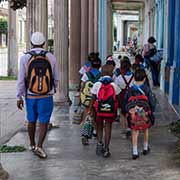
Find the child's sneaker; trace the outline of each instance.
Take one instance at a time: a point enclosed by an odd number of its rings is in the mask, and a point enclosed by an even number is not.
[[[96,150],[96,155],[101,156],[104,154],[104,150],[103,143],[97,143]]]
[[[97,133],[96,130],[93,130],[93,137],[97,138],[95,137],[97,137]]]
[[[132,154],[132,159],[135,160],[139,158],[139,153],[138,155]]]
[[[34,150],[35,156],[36,154],[39,158],[46,159],[47,158],[47,154],[46,153],[42,148],[38,147],[36,147],[36,149]]]
[[[89,145],[89,141],[87,137],[83,136],[81,140],[82,144],[82,145],[87,146],[85,145]]]
[[[143,150],[143,155],[148,155],[150,152],[150,148],[148,146],[148,150]]]
[[[106,151],[105,149],[103,155],[105,158],[109,158],[111,155],[110,151],[109,150],[108,148]]]
[[[36,147],[35,145],[30,145],[29,147],[29,151],[30,151],[34,152]]]

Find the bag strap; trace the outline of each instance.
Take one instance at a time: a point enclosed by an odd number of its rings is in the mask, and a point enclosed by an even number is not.
[[[45,55],[49,52],[47,51],[44,50],[40,51],[40,53],[35,52],[37,51],[29,51],[24,54],[30,54],[32,56],[30,57],[35,56],[41,55],[42,56],[47,56]]]
[[[142,90],[143,89],[139,87],[137,88],[141,94],[146,96],[145,92]],[[131,87],[128,91],[130,95],[130,97],[131,97],[133,93],[131,92],[133,91]]]
[[[24,54],[28,54],[32,56],[30,57],[34,56],[38,56],[37,55],[36,51],[29,51]]]
[[[145,94],[145,93],[139,86],[138,89],[144,96]]]
[[[131,82],[134,76],[132,75],[128,83],[124,75],[122,75],[122,77],[126,85],[125,90],[128,89]]]
[[[89,71],[90,72],[86,72],[86,74],[88,78],[88,80],[92,81],[94,78],[93,74]]]

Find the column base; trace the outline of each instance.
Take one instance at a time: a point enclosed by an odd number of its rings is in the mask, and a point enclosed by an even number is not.
[[[57,106],[69,106],[73,103],[72,102],[69,96],[64,96],[66,95],[62,96],[64,95],[59,95],[59,93],[57,93],[54,98],[54,105]]]
[[[179,104],[179,86],[180,88],[179,83],[179,76],[180,68],[176,68],[172,67],[170,69],[169,85],[169,102],[172,104]]]
[[[77,83],[69,83],[69,90],[72,91],[77,91],[79,88],[79,84]]]

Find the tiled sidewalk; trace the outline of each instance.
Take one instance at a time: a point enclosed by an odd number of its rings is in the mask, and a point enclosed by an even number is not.
[[[180,180],[180,172],[178,167],[176,167],[172,158],[175,145],[177,139],[169,133],[167,125],[173,120],[177,120],[177,116],[171,107],[168,103],[166,98],[159,89],[154,89],[159,101],[157,108],[156,117],[157,117],[156,124],[151,130],[150,137],[151,153],[147,156],[140,155],[140,159],[135,161],[131,160],[131,141],[122,138],[121,131],[119,123],[114,123],[113,128],[111,144],[110,148],[112,155],[108,160],[95,155],[96,139],[91,139],[90,146],[82,147],[80,139],[80,126],[72,124],[72,110],[68,107],[56,107],[52,119],[57,124],[61,127],[57,129],[53,129],[48,133],[45,145],[45,148],[48,154],[48,160],[41,160],[30,152],[28,150],[22,153],[1,154],[1,162],[3,166],[11,175],[11,179],[18,180],[96,180],[172,180]],[[18,132],[11,140],[8,144],[13,145],[25,145],[28,149],[28,141],[27,132]],[[140,138],[139,150],[142,151],[142,138]],[[1,99],[5,98],[1,94]],[[20,117],[25,116],[20,113]]]

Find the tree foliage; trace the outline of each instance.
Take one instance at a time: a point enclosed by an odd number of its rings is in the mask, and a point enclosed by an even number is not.
[[[10,7],[14,10],[21,9],[26,6],[27,0],[8,0],[9,4],[10,2]],[[0,0],[0,4],[1,2],[3,0]]]
[[[27,0],[9,0],[10,6],[13,10],[21,9],[26,6]]]
[[[2,33],[7,34],[8,30],[8,23],[6,19],[0,19],[0,33]]]

